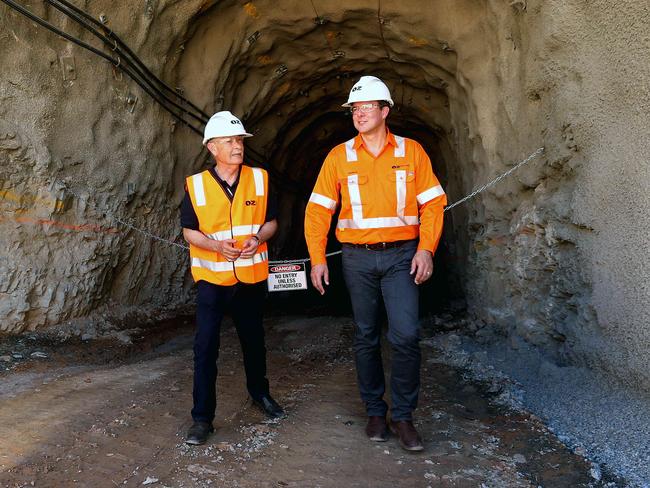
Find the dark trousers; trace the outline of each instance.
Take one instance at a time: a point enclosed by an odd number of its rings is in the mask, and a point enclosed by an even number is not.
[[[200,280],[197,284],[197,304],[196,313],[197,325],[194,343],[194,372],[192,417],[195,421],[212,422],[215,416],[216,404],[216,390],[217,364],[220,342],[220,327],[225,311],[230,310],[242,348],[248,391],[252,398],[258,399],[269,392],[269,385],[266,376],[266,353],[263,324],[263,308],[267,290],[266,281],[252,285],[240,284],[232,286],[221,286]]]
[[[385,382],[380,345],[381,326],[378,320],[380,300],[383,296],[388,319],[389,332],[387,337],[391,348],[391,417],[395,420],[412,420],[412,413],[417,405],[420,383],[420,370],[421,356],[419,344],[418,289],[410,272],[411,262],[417,247],[416,241],[404,243],[401,247],[376,251],[353,247],[343,244],[343,273],[350,294],[355,323],[354,347],[359,390],[369,416],[386,416],[388,407],[383,398],[385,391]]]

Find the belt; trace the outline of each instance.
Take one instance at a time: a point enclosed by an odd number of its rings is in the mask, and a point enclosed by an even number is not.
[[[416,240],[398,240],[400,241],[384,242],[372,243],[368,244],[346,243],[342,244],[344,245],[356,248],[361,248],[369,250],[378,251],[394,248],[398,248],[407,243],[413,242]]]

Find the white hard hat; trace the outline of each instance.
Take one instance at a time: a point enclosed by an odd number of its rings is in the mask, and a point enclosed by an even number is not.
[[[214,114],[209,120],[206,125],[204,132],[203,144],[205,145],[210,139],[217,137],[241,136],[246,137],[250,137],[253,135],[246,132],[243,125],[240,120],[229,111],[221,111]]]
[[[372,76],[362,76],[356,84],[352,88],[349,94],[348,101],[341,106],[346,107],[350,107],[354,102],[379,101],[387,101],[391,107],[395,105],[391,97],[390,92],[387,86],[379,78]]]

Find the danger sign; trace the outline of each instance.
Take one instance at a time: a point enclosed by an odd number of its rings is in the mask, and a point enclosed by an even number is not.
[[[294,263],[290,264],[274,265],[269,267],[269,276],[267,282],[269,292],[280,291],[307,289],[307,281],[306,276],[305,263]]]

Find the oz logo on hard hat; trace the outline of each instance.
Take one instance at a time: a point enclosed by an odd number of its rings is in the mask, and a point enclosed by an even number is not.
[[[231,120],[230,123],[233,124],[237,124],[242,125],[240,121],[238,120]]]
[[[390,107],[394,106],[394,102],[391,98],[390,91],[384,82],[375,76],[362,76],[358,82],[353,86],[349,93],[348,101],[341,106],[349,108],[353,105],[352,104],[357,102],[380,101],[386,101]]]

